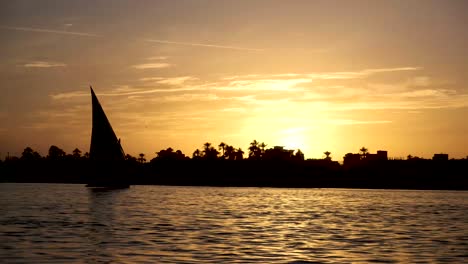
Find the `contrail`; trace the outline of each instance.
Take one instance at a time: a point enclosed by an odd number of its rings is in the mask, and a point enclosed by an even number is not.
[[[50,33],[59,34],[72,35],[90,37],[99,37],[99,35],[87,33],[80,32],[66,31],[59,30],[43,29],[39,28],[21,27],[1,26],[0,27],[0,28],[12,30],[23,31],[33,32]]]
[[[146,39],[146,41],[164,44],[172,44],[181,45],[192,46],[207,47],[211,48],[228,49],[236,50],[251,51],[264,51],[263,49],[259,49],[249,48],[230,46],[218,45],[207,44],[197,43],[179,42],[162,40]]]

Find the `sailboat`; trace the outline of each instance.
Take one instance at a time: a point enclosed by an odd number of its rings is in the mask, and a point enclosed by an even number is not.
[[[91,86],[90,86],[92,101],[92,128],[91,141],[89,155],[92,165],[92,170],[90,179],[88,181],[87,187],[118,188],[129,188],[129,182],[127,178],[125,167],[125,155],[120,143],[120,139],[118,139],[104,111]]]

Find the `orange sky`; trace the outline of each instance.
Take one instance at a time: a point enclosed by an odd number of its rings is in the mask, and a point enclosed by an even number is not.
[[[246,151],[253,138],[272,147],[278,145],[302,150],[307,158],[322,158],[324,151],[330,151],[334,160],[340,160],[348,152],[357,152],[363,145],[373,153],[379,150],[389,150],[389,157],[405,157],[409,154],[429,158],[435,153],[448,153],[451,157],[460,158],[468,156],[468,86],[468,64],[467,1],[207,1],[164,1],[9,1],[0,3],[0,122],[0,159],[8,153],[18,156],[27,145],[45,155],[50,145],[55,144],[70,153],[76,146],[84,152],[89,150],[91,125],[91,101],[88,85],[92,84],[126,152],[133,155],[144,152],[150,160],[161,149],[171,147],[190,155],[207,141],[217,145],[222,141]]]

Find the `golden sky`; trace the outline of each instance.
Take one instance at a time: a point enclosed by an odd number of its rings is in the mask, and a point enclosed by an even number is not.
[[[298,1],[253,0],[87,1],[1,1],[0,6],[0,158],[9,153],[18,156],[27,145],[45,155],[52,143],[70,153],[76,146],[84,152],[89,150],[91,126],[91,99],[88,86],[92,85],[126,153],[136,155],[142,152],[150,159],[161,149],[171,147],[190,155],[206,141],[218,145],[221,141],[246,150],[253,139],[269,145],[302,150],[307,158],[322,158],[324,151],[330,151],[334,160],[341,160],[347,152],[356,152],[364,145],[374,154],[377,150],[388,150],[390,157],[405,157],[409,154],[429,158],[435,153],[448,153],[451,157],[460,158],[468,156],[468,32],[468,1]]]

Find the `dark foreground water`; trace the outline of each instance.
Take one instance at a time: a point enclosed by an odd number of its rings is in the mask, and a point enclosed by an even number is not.
[[[468,192],[323,189],[224,188],[143,186],[133,186],[129,189],[103,192],[92,191],[81,185],[49,184],[0,184],[0,263],[68,263],[77,262],[100,263],[104,262],[129,263],[335,263],[468,263]]]

